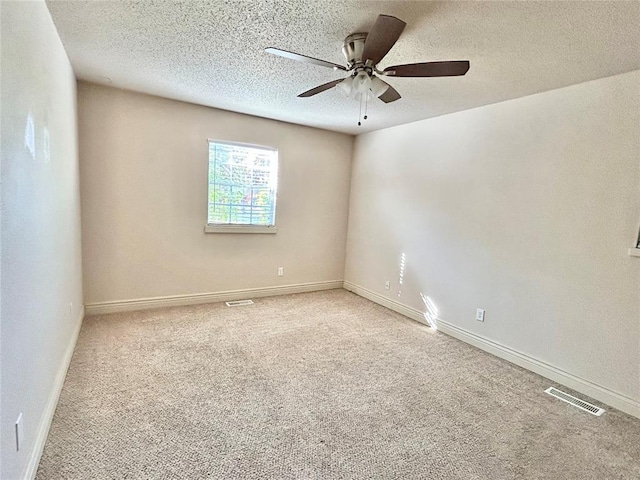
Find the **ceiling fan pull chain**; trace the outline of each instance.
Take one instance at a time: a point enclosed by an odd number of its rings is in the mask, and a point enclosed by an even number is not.
[[[365,99],[365,112],[364,119],[365,121],[368,117],[367,115],[368,105],[368,95]]]
[[[358,122],[358,126],[361,126],[362,108],[362,94],[360,94],[360,100],[359,113]]]

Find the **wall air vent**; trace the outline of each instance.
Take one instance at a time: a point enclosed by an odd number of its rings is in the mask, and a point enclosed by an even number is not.
[[[605,410],[575,397],[550,386],[545,392],[557,398],[578,408],[594,415],[599,416],[603,414]]]
[[[228,307],[234,307],[241,306],[250,305],[254,303],[252,300],[239,300],[237,301],[233,301],[225,302]]]

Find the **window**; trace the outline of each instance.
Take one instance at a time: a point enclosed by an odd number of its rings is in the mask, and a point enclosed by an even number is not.
[[[215,141],[209,140],[208,209],[208,216],[206,232],[271,233],[276,233],[275,224],[278,156],[277,149],[261,146]]]

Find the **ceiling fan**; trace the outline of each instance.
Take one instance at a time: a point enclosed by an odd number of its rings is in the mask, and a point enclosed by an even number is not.
[[[380,76],[408,77],[440,77],[465,75],[471,66],[468,60],[428,62],[398,65],[388,67],[383,70],[378,70],[377,65],[390,50],[399,38],[406,25],[404,21],[392,16],[379,15],[371,31],[367,33],[353,33],[344,40],[342,51],[347,62],[347,67],[331,62],[275,48],[266,48],[265,52],[294,60],[345,71],[350,74],[344,79],[334,80],[301,93],[297,97],[310,97],[334,87],[340,88],[344,93],[368,100],[375,97],[386,103],[394,102],[402,97],[391,85],[381,79]]]

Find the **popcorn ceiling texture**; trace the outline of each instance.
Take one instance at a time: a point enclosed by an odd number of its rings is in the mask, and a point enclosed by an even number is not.
[[[239,112],[355,134],[436,116],[634,70],[640,68],[640,2],[426,2],[294,0],[286,1],[69,1],[49,0],[47,4],[78,78],[103,84],[110,78],[114,86]],[[404,98],[389,105],[376,100],[369,107],[369,119],[357,128],[358,101],[344,98],[336,89],[302,100],[296,94],[345,75],[327,68],[302,64],[264,53],[264,48],[271,46],[343,64],[341,49],[344,38],[353,32],[368,31],[380,13],[394,15],[409,23],[401,38],[379,67],[412,62],[469,59],[472,67],[465,77],[429,79],[389,79]]]
[[[610,408],[601,418],[592,416],[544,393],[550,382],[538,376],[417,323],[344,290],[257,299],[252,306],[230,308],[215,304],[89,317],[84,321],[37,475],[38,480],[59,479],[169,478],[174,479],[531,479],[554,478],[590,480],[640,478],[640,421]]]

